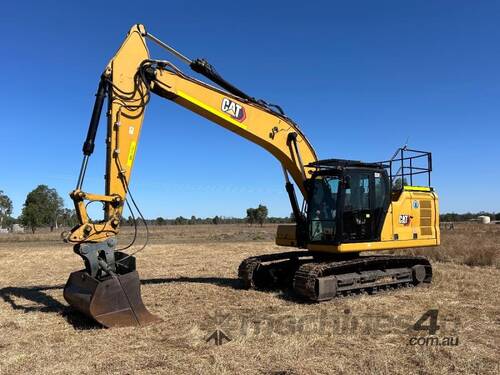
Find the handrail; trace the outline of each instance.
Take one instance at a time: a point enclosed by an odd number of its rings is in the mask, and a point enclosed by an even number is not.
[[[406,183],[405,177],[409,177],[409,185],[413,185],[413,176],[421,174],[427,174],[427,181],[428,185],[430,188],[431,182],[430,174],[432,170],[432,155],[430,152],[412,149],[410,149],[405,146],[397,149],[390,160],[381,162],[381,164],[386,164],[392,187],[402,188]],[[423,158],[427,158],[427,166],[415,166],[414,163],[416,159],[420,159]],[[401,177],[401,186],[395,186],[396,179]],[[393,171],[395,167],[399,167],[395,173]]]

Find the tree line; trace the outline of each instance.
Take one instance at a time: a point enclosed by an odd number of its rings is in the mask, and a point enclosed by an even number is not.
[[[78,224],[78,219],[74,209],[65,208],[63,200],[55,189],[51,188],[46,185],[39,185],[27,195],[21,214],[16,218],[12,217],[13,207],[12,201],[4,192],[0,190],[0,228],[11,228],[15,224],[20,224],[35,233],[38,228],[47,227],[52,231],[60,226],[65,227],[72,227]],[[294,220],[290,217],[268,217],[268,208],[264,205],[260,204],[255,208],[248,208],[246,211],[246,217],[240,218],[219,216],[200,218],[193,215],[189,218],[184,218],[182,215],[174,219],[159,217],[155,219],[146,219],[147,224],[160,225],[224,224],[240,224],[245,223],[262,225],[267,222],[270,223],[288,223]],[[134,219],[130,216],[122,221],[122,225],[134,225]]]
[[[221,224],[258,224],[262,226],[265,223],[290,223],[294,221],[292,217],[268,217],[268,210],[265,205],[259,204],[258,208],[249,208],[246,210],[247,216],[242,218],[218,216],[202,218],[194,216],[194,215],[189,218],[179,216],[173,219],[158,217],[155,219],[146,219],[147,224],[160,225],[184,225],[207,224],[212,224],[216,225]],[[130,215],[124,224],[134,225],[134,220]]]
[[[260,215],[257,219],[254,215],[248,215],[244,218],[232,217],[218,216],[202,218],[194,216],[194,215],[189,218],[181,216],[171,219],[160,217],[153,219],[148,219],[145,221],[149,224],[158,225],[185,225],[208,224],[212,224],[216,225],[221,224],[258,224],[262,226],[265,223],[277,224],[278,223],[290,223],[295,221],[290,217],[269,217]],[[129,216],[125,223],[127,225],[134,225],[133,218]],[[259,208],[251,208],[247,210],[256,210]]]
[[[13,207],[12,200],[0,189],[0,228],[12,228],[13,224],[20,224],[34,232],[41,227],[49,227],[52,231],[60,226],[67,227],[73,227],[79,223],[74,209],[65,208],[62,199],[56,190],[45,185],[39,185],[27,195],[21,214],[18,218],[12,217]],[[247,208],[246,216],[241,218],[218,216],[202,218],[194,216],[187,218],[181,216],[171,219],[160,217],[153,219],[146,219],[147,224],[158,225],[169,225],[220,224],[257,224],[261,226],[265,223],[288,223],[293,222],[293,214],[288,217],[268,217],[268,208],[261,203],[257,208]],[[440,215],[440,222],[451,222],[468,221],[482,215],[488,216],[493,220],[500,220],[500,213],[480,211],[476,213],[444,213]],[[130,216],[122,221],[122,225],[134,225],[134,220]]]

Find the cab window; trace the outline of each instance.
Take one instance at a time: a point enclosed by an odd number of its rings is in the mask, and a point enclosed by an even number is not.
[[[309,226],[309,237],[311,241],[332,241],[335,235],[336,230],[337,204],[340,183],[338,176],[327,176],[313,180],[312,195],[308,206]]]

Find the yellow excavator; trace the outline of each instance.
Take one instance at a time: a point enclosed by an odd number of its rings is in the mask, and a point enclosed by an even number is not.
[[[243,260],[237,271],[243,288],[288,288],[299,300],[324,301],[339,296],[428,284],[432,278],[432,268],[426,257],[382,254],[375,253],[386,250],[435,246],[440,244],[438,198],[430,183],[432,161],[430,152],[401,148],[387,161],[369,163],[351,160],[333,159],[319,160],[312,146],[298,126],[279,106],[251,97],[221,77],[205,59],[190,59],[146,31],[142,24],[131,28],[124,42],[101,75],[87,136],[83,146],[84,156],[76,188],[70,195],[74,202],[79,224],[64,235],[65,241],[74,244],[73,251],[84,259],[85,268],[70,275],[64,290],[64,298],[74,308],[88,315],[106,327],[144,325],[161,320],[146,309],[141,299],[139,278],[134,255],[123,252],[132,245],[116,248],[124,206],[135,212],[145,221],[129,189],[130,180],[145,110],[152,94],[157,95],[183,107],[259,145],[276,157],[282,166],[295,223],[278,226],[276,244],[303,250],[256,256]],[[106,170],[104,195],[87,193],[82,188],[90,156],[93,152],[97,129],[106,97],[107,101]],[[146,41],[157,44],[214,84],[210,84],[187,75],[170,61],[150,59]],[[104,209],[104,220],[94,221],[89,218],[86,208],[91,202],[102,202]],[[303,204],[299,205],[292,179],[303,197]]]

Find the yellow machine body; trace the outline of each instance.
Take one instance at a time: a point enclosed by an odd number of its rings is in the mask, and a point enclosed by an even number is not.
[[[279,225],[276,240],[277,245],[307,249],[311,251],[270,254],[244,259],[238,270],[239,277],[247,288],[279,279],[292,286],[299,295],[319,302],[352,290],[377,289],[383,285],[390,287],[430,283],[432,276],[431,264],[425,259],[414,257],[391,258],[380,256],[355,260],[355,253],[440,245],[438,197],[431,187],[408,186],[404,180],[405,168],[402,164],[401,187],[393,191],[392,163],[390,179],[382,163],[366,163],[336,159],[318,160],[313,147],[296,123],[284,114],[280,107],[250,97],[226,81],[204,59],[190,60],[146,31],[142,25],[134,25],[102,74],[86,140],[83,147],[84,157],[77,186],[71,193],[79,223],[64,238],[74,245],[73,251],[84,259],[85,269],[71,274],[65,287],[64,295],[69,304],[108,327],[150,324],[159,320],[144,307],[140,294],[140,283],[133,256],[121,252],[134,244],[117,250],[115,237],[119,233],[124,205],[132,203],[138,213],[142,216],[128,189],[136,154],[140,152],[139,139],[145,111],[151,95],[155,94],[188,110],[264,148],[280,162],[283,170],[288,194],[297,225]],[[94,142],[105,97],[108,99],[107,115],[105,193],[101,194],[86,193],[82,187],[89,157],[94,149]],[[185,74],[170,61],[150,59],[146,40],[151,40],[186,62],[193,71],[201,74],[220,87],[214,86]],[[328,220],[341,228],[346,222],[347,232],[339,232],[333,238],[333,225],[322,233],[328,240],[321,243],[307,234],[307,225]],[[308,203],[314,201],[317,182],[324,185],[324,205],[306,214]],[[104,208],[103,220],[91,221],[85,208],[92,202],[101,202]],[[295,183],[305,201],[301,210],[291,180]],[[338,262],[339,254],[352,258],[352,263]],[[336,179],[338,193],[333,193],[329,184],[332,179]],[[324,220],[320,217],[325,206],[332,218]],[[342,201],[348,203],[335,211],[329,203],[335,201],[339,208]],[[353,207],[368,199],[368,208]],[[361,174],[365,182],[367,187],[359,185]],[[332,255],[327,268],[325,254]],[[277,261],[275,270],[267,263]],[[315,262],[300,260],[313,257]],[[349,202],[345,199],[349,190]],[[336,218],[343,215],[349,219]],[[339,233],[346,236],[341,240]]]
[[[110,93],[107,129],[106,195],[101,195],[85,193],[77,189],[71,193],[81,224],[66,238],[70,242],[102,242],[118,233],[123,206],[127,192],[126,184],[130,179],[136,153],[145,110],[144,99],[135,92],[126,103],[113,93],[132,92],[135,85],[142,86],[142,91],[147,92],[142,82],[136,79],[138,67],[150,58],[145,39],[146,32],[143,25],[135,25],[131,29],[125,41],[110,62],[103,74],[112,84],[114,91]],[[305,199],[307,195],[304,182],[313,172],[309,164],[318,160],[311,144],[295,123],[288,119],[218,88],[184,74],[169,62],[165,61],[165,69],[155,71],[155,79],[150,88],[177,104],[261,146],[276,157],[295,182]],[[308,250],[337,253],[384,250],[398,248],[407,248],[439,245],[439,215],[437,194],[426,187],[405,186],[401,194],[390,202],[379,241],[333,245],[307,244]],[[99,201],[104,203],[106,208],[106,220],[102,223],[90,223],[85,208],[85,201]],[[276,238],[276,244],[284,246],[298,246],[295,225],[280,225]],[[291,133],[296,134],[296,149],[290,144],[289,137]],[[409,222],[401,222],[401,217],[407,217]]]
[[[436,246],[440,244],[438,195],[425,187],[405,186],[403,191],[390,204],[383,224],[380,241],[349,243],[344,243],[337,245],[308,244],[307,248],[312,251],[331,253],[337,253],[371,251],[378,251],[392,249]],[[279,225],[275,244],[282,246],[297,246],[296,229],[296,224]]]

